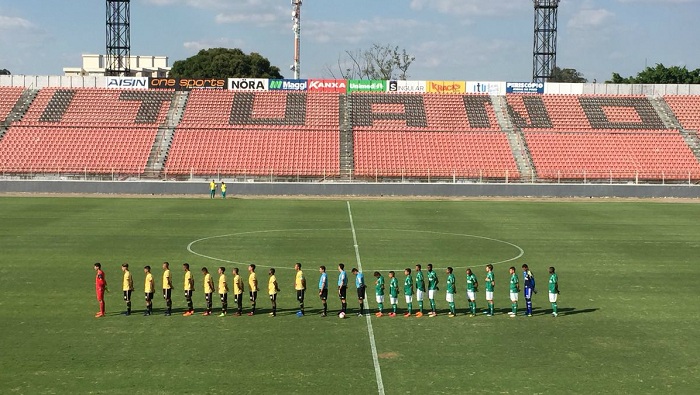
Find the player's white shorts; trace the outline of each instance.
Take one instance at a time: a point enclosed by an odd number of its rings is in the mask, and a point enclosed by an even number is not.
[[[515,292],[510,292],[510,300],[515,302],[519,301],[518,300],[519,293]]]
[[[393,306],[394,305],[398,304],[398,297],[390,297],[390,302]]]
[[[453,303],[454,301],[454,295],[455,294],[447,292],[449,293],[446,293],[446,301],[449,303]]]
[[[384,295],[376,295],[376,303],[383,303],[384,301]]]
[[[475,300],[475,292],[473,291],[467,291],[467,299],[469,300],[473,300],[471,301]]]
[[[493,291],[485,291],[485,298],[488,302],[488,300],[493,300],[493,295],[494,297]]]
[[[424,296],[423,297],[424,293],[422,290],[416,290],[416,300],[418,301],[422,301]]]
[[[435,297],[436,290],[432,289],[428,290],[428,295],[429,299],[434,299]]]
[[[412,303],[413,299],[413,295],[405,295],[405,299],[406,303]]]
[[[549,302],[552,303],[556,303],[558,295],[557,293],[549,293]]]

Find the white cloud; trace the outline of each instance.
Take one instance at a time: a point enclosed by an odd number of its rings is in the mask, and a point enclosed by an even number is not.
[[[369,39],[376,41],[386,41],[397,36],[404,37],[406,32],[421,27],[429,27],[429,24],[410,19],[396,19],[374,18],[371,20],[361,20],[353,22],[315,21],[315,20],[307,21],[302,31],[304,36],[307,39],[320,43],[336,42],[356,44]],[[385,34],[392,37],[383,38],[380,34]]]
[[[216,48],[222,47],[225,48],[240,48],[245,46],[245,41],[238,39],[234,39],[222,37],[214,40],[188,41],[183,43],[183,47],[188,50],[192,51],[197,52],[203,49]]]
[[[17,17],[12,17],[0,15],[0,30],[21,29],[31,29],[36,26],[28,20],[23,18]]]
[[[612,18],[616,15],[612,11],[600,8],[598,9],[582,9],[575,13],[568,22],[567,27],[574,29],[586,29],[601,26],[607,23]]]
[[[532,3],[528,1],[500,0],[492,0],[488,1],[476,0],[412,0],[410,5],[413,10],[434,9],[441,13],[465,16],[496,15],[509,14],[515,11],[523,10],[532,8]]]

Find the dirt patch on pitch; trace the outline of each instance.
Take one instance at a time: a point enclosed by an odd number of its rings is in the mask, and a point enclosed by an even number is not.
[[[399,357],[399,354],[396,352],[386,352],[384,353],[380,353],[378,354],[378,358],[383,359],[395,359]]]

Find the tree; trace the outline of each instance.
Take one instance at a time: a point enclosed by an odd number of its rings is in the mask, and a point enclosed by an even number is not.
[[[172,78],[272,78],[276,79],[283,78],[278,67],[271,65],[269,60],[257,53],[253,52],[248,55],[238,48],[233,49],[221,48],[203,49],[196,55],[184,60],[174,62],[172,69],[168,75]]]
[[[700,69],[689,70],[685,67],[673,66],[668,68],[661,64],[656,64],[655,67],[647,67],[636,75],[638,76],[623,77],[618,73],[612,73],[612,79],[605,83],[626,84],[700,84]]]
[[[589,81],[583,76],[583,74],[574,69],[570,68],[566,68],[562,69],[558,67],[554,67],[551,72],[551,75],[547,82],[573,83],[584,83]]]
[[[400,50],[398,46],[384,45],[375,43],[368,49],[358,49],[353,51],[345,50],[345,56],[341,55],[337,61],[337,71],[334,71],[334,67],[326,66],[328,72],[333,78],[352,79],[363,79],[368,80],[372,79],[381,80],[406,80],[408,77],[408,70],[415,59],[415,57],[407,53],[405,49]]]
[[[11,72],[9,70],[5,69],[0,69],[0,75],[11,75]]]

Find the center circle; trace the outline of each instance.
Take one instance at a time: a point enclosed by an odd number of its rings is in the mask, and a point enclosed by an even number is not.
[[[356,228],[359,254],[363,267],[380,270],[401,270],[408,265],[433,263],[436,269],[452,266],[455,270],[470,267],[502,264],[516,260],[524,256],[524,250],[514,243],[484,236],[459,233],[404,229],[382,229]],[[356,259],[351,230],[347,228],[328,228],[324,229],[281,229],[250,231],[205,237],[190,242],[186,248],[190,253],[210,260],[232,264],[247,265],[253,263],[261,267],[276,267],[291,270],[294,262],[303,262],[307,264],[332,266],[340,262],[353,263]]]

